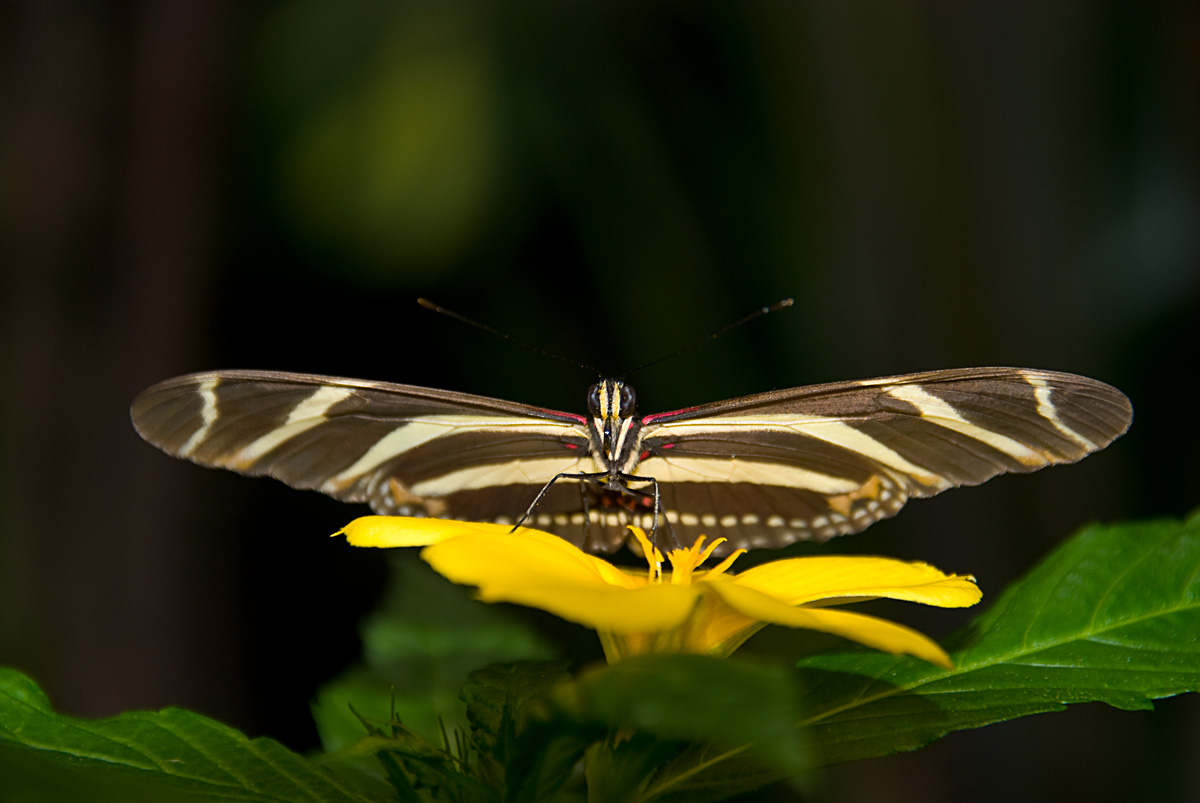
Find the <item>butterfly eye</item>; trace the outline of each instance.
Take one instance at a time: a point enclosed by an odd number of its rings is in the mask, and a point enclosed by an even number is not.
[[[627,417],[634,415],[636,408],[636,395],[632,388],[626,385],[622,385],[621,389],[620,416]]]
[[[599,416],[601,412],[600,391],[600,385],[596,384],[590,387],[587,401],[589,410],[594,416]]]

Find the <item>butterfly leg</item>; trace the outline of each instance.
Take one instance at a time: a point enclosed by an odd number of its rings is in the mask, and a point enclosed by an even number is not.
[[[653,500],[653,521],[650,539],[653,545],[658,546],[657,537],[659,529],[660,520],[665,521],[666,525],[665,529],[670,537],[672,548],[678,549],[683,548],[670,522],[660,517],[661,507],[661,500],[658,480],[652,477],[640,477],[621,473],[620,479],[626,483],[623,492],[627,494],[643,498],[649,498]],[[635,489],[628,486],[630,482],[649,483],[650,489]]]
[[[581,489],[584,483],[605,478],[607,474],[602,472],[598,473],[570,473],[564,472],[554,476],[542,487],[525,512],[513,526],[512,531],[516,531],[520,527],[530,518],[536,508],[556,482],[561,479],[575,479],[581,481]],[[585,524],[590,524],[590,518],[587,511],[585,501]]]
[[[653,478],[648,479],[652,485],[653,491],[653,523],[651,539],[657,548],[658,543],[657,538],[660,519],[661,503],[659,485],[658,481]],[[683,548],[668,520],[666,528],[675,549]]]
[[[584,535],[584,543],[588,542],[592,535],[591,531],[592,523],[590,499],[589,489],[585,480],[578,483],[580,495],[580,502],[583,513]]]

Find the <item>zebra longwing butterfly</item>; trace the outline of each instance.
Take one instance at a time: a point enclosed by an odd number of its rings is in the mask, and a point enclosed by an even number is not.
[[[1128,398],[1109,385],[1082,376],[1019,368],[968,368],[779,390],[665,413],[638,415],[633,390],[621,380],[605,380],[591,387],[586,417],[475,395],[397,384],[282,372],[221,371],[178,377],[148,388],[132,403],[132,422],[142,437],[174,456],[251,475],[270,475],[296,488],[314,489],[348,502],[366,502],[378,514],[423,515],[515,524],[530,510],[526,524],[555,533],[591,551],[610,552],[624,544],[630,523],[667,532],[687,545],[700,533],[729,539],[725,547],[777,547],[801,539],[821,540],[862,530],[874,521],[894,515],[909,498],[930,496],[952,487],[978,484],[1000,473],[1028,471],[1077,460],[1106,446],[1127,429],[1133,413]]]

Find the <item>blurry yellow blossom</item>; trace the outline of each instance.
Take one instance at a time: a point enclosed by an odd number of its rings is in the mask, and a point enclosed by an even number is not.
[[[703,536],[692,547],[667,551],[671,571],[663,572],[664,557],[638,528],[631,528],[649,559],[647,571],[630,571],[585,553],[557,536],[532,529],[424,518],[367,516],[353,521],[341,531],[352,545],[378,547],[423,546],[422,559],[453,582],[477,587],[479,599],[489,602],[509,602],[539,608],[598,631],[609,662],[648,652],[685,652],[727,656],[767,623],[834,634],[892,654],[909,654],[950,669],[950,658],[940,646],[915,630],[872,616],[830,607],[875,598],[899,599],[943,607],[967,607],[982,597],[972,577],[946,574],[928,565],[880,557],[818,556],[777,560],[734,575],[728,570],[743,550],[735,551],[713,569],[699,568],[722,538],[705,548]]]

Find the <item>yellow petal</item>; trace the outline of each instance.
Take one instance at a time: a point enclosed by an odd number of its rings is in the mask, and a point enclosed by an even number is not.
[[[871,616],[846,611],[793,607],[771,596],[733,582],[716,582],[708,585],[712,591],[722,597],[730,607],[746,616],[762,621],[791,627],[811,629],[838,635],[873,648],[896,654],[910,654],[948,669],[952,668],[952,663],[943,649],[923,634],[904,626]]]
[[[751,634],[765,625],[757,619],[747,616],[731,607],[719,594],[712,592],[708,583],[703,583],[698,586],[703,594],[702,601],[693,615],[694,620],[689,629],[689,636],[693,652],[707,652],[728,644],[738,646]]]
[[[423,549],[422,556],[436,571],[454,582],[478,587],[480,597],[487,601],[506,601],[539,608],[587,626],[621,632],[654,631],[676,627],[687,618],[699,593],[695,589],[664,584],[647,584],[645,576],[630,575],[600,559],[587,555],[558,537],[536,531],[499,535],[472,535],[447,539]]]
[[[635,589],[540,584],[499,586],[490,583],[479,587],[480,598],[490,602],[511,602],[545,610],[561,618],[594,629],[617,633],[651,633],[671,630],[680,626],[690,615],[698,595],[689,588],[664,584],[654,584]]]
[[[790,605],[797,605],[825,599],[883,597],[917,602],[942,607],[966,607],[978,603],[981,593],[971,577],[946,574],[927,564],[879,557],[835,556],[815,556],[776,561],[746,570],[734,577],[734,582],[741,586],[755,589]]]
[[[340,531],[352,545],[382,547],[425,546],[421,556],[444,576],[458,583],[479,587],[479,596],[488,601],[505,601],[537,607],[586,626],[618,632],[662,631],[676,627],[687,618],[699,593],[694,590],[663,585],[648,586],[645,575],[626,572],[601,559],[588,555],[559,537],[524,527],[513,532],[510,526],[412,517],[366,516],[353,521]]]
[[[512,526],[421,517],[365,516],[353,521],[333,535],[345,534],[350,545],[382,548],[428,546],[451,539],[463,537],[488,537],[500,539],[500,545],[509,550],[523,550],[538,549],[550,554],[563,565],[578,564],[610,583],[631,587],[639,586],[639,581],[603,560],[588,555],[561,538],[538,530],[523,527],[513,531]]]
[[[426,546],[442,540],[468,534],[491,533],[508,533],[513,529],[509,526],[421,517],[387,516],[364,516],[352,521],[334,535],[344,534],[351,545],[361,547],[377,547],[381,548]]]
[[[588,555],[557,536],[534,530],[521,530],[514,533],[472,534],[441,540],[422,551],[422,557],[440,573],[458,583],[476,585],[485,583],[534,582],[602,587],[613,585],[625,588],[635,588],[646,584],[645,578],[630,575],[601,559]]]

